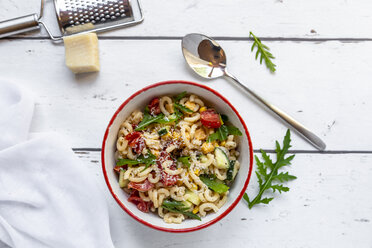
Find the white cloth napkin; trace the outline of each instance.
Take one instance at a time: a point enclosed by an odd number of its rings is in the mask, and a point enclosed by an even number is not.
[[[113,247],[110,235],[108,209],[102,192],[98,189],[93,177],[81,162],[76,157],[64,140],[59,135],[51,133],[28,139],[29,132],[34,106],[34,102],[27,92],[13,84],[0,81],[0,242],[11,247],[61,247],[65,248],[70,247],[108,248]]]

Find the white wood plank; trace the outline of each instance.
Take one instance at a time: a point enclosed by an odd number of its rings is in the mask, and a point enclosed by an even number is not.
[[[340,155],[304,154],[297,154],[289,171],[299,178],[289,183],[290,191],[277,196],[268,206],[257,206],[250,210],[243,201],[226,217],[218,223],[201,231],[178,235],[165,233],[153,230],[138,223],[126,214],[116,203],[107,189],[103,179],[100,164],[99,153],[79,154],[88,166],[89,172],[96,175],[97,182],[104,191],[106,195],[110,209],[111,231],[116,247],[150,247],[159,248],[170,247],[179,248],[195,246],[200,247],[206,246],[219,248],[232,247],[246,247],[248,243],[250,247],[286,247],[290,248],[307,247],[327,248],[332,247],[351,247],[370,248],[372,244],[372,197],[370,193],[372,172],[372,154],[346,154]],[[256,179],[253,175],[247,191],[252,196],[256,194],[257,186]]]
[[[188,68],[182,58],[179,41],[100,40],[101,73],[75,76],[64,66],[64,49],[62,45],[54,45],[48,41],[29,40],[25,41],[14,40],[8,41],[0,41],[0,67],[1,77],[29,87],[38,98],[32,128],[32,132],[57,131],[71,139],[72,147],[100,147],[103,134],[109,120],[116,109],[123,101],[136,91],[152,83],[173,79],[189,80],[203,83],[223,93],[238,109],[246,122],[252,137],[254,148],[272,149],[275,139],[281,139],[287,128],[223,79],[208,82],[194,75]],[[250,51],[251,42],[243,41],[220,41],[228,56],[228,65],[232,72],[244,82],[263,96],[283,109],[322,137],[327,144],[327,150],[372,150],[371,114],[372,102],[370,85],[372,61],[370,54],[366,52],[372,50],[372,42],[347,43],[337,42],[267,42],[277,59],[278,69],[276,75],[270,74],[264,66],[259,65]],[[293,149],[314,149],[297,135],[293,135]]]
[[[171,1],[163,0],[142,0],[146,21],[139,26],[112,32],[105,34],[111,36],[181,36],[193,32],[201,32],[212,36],[235,37],[247,37],[250,30],[263,37],[325,38],[372,38],[371,28],[372,24],[372,2],[368,0],[355,0],[351,1],[339,0],[328,1],[320,0],[309,1],[305,0],[263,0],[259,1],[249,0],[229,0],[221,1],[206,0],[202,1],[196,0],[175,0]],[[39,0],[0,0],[0,19],[12,18],[21,15],[38,12]],[[52,1],[47,1],[47,6],[45,16],[46,23],[52,27],[53,34],[58,32]],[[46,36],[45,30],[42,32],[33,36]]]

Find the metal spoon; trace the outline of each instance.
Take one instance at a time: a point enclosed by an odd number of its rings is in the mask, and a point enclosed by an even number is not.
[[[218,43],[211,38],[201,34],[192,33],[185,36],[182,41],[182,51],[185,59],[190,67],[199,75],[204,78],[211,79],[222,77],[230,78],[236,85],[247,92],[252,97],[265,106],[284,121],[291,126],[306,140],[319,150],[323,150],[326,148],[326,144],[317,136],[300,123],[284,112],[261,97],[244,85],[238,81],[238,79],[226,70],[226,56],[224,51]]]

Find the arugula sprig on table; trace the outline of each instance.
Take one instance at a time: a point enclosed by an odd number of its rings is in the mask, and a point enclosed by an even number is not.
[[[262,198],[263,194],[270,189],[274,192],[278,191],[280,193],[289,191],[289,188],[284,186],[283,184],[277,184],[280,183],[286,182],[290,180],[296,179],[296,177],[285,172],[279,172],[279,169],[290,164],[295,155],[287,156],[288,150],[291,147],[290,130],[288,129],[284,138],[283,143],[283,147],[281,148],[279,143],[280,142],[276,141],[276,162],[274,163],[270,157],[265,151],[261,150],[263,161],[261,161],[256,155],[255,157],[257,168],[256,175],[258,180],[259,188],[259,192],[257,196],[251,201],[246,192],[243,197],[247,202],[250,209],[255,205],[260,203],[267,204],[274,199],[273,197],[267,198]]]
[[[193,213],[194,212],[188,211],[190,207],[185,206],[182,202],[176,201],[174,201],[168,200],[167,199],[163,201],[162,206],[165,209],[171,212],[180,213],[185,215],[191,218],[196,219],[201,221],[201,219],[198,215]]]
[[[267,68],[272,72],[275,72],[276,70],[276,66],[272,61],[271,59],[275,59],[275,58],[269,50],[271,50],[266,45],[262,44],[261,40],[257,37],[251,32],[250,33],[249,37],[252,37],[254,41],[252,45],[251,50],[253,53],[254,48],[258,48],[257,49],[255,57],[256,61],[257,59],[260,54],[260,65],[264,59]]]

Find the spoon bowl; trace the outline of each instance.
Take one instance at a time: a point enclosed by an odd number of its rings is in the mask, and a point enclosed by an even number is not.
[[[211,79],[221,77],[225,75],[226,61],[226,56],[224,51],[220,45],[217,42],[210,38],[200,34],[193,33],[185,36],[182,41],[182,50],[184,57],[191,68],[200,76],[204,78]]]
[[[182,49],[183,55],[190,68],[203,78],[210,79],[218,78],[223,76],[230,79],[230,81],[243,90],[252,98],[263,106],[273,114],[277,116],[296,131],[307,141],[319,150],[323,150],[326,148],[326,144],[317,136],[303,125],[277,107],[267,101],[243,84],[234,76],[227,71],[226,66],[226,55],[223,49],[216,41],[209,37],[201,34],[193,33],[185,36],[182,40]]]

